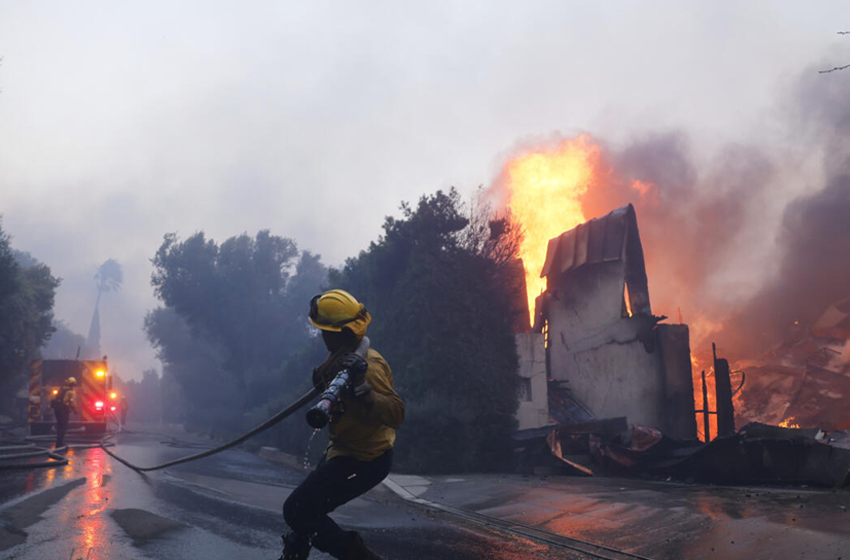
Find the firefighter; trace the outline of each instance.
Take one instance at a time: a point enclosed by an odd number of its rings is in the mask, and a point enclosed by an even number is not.
[[[74,388],[77,380],[73,377],[68,377],[56,397],[51,403],[55,413],[56,421],[57,438],[55,445],[56,449],[64,447],[64,439],[67,429],[69,420],[70,412],[77,413],[76,402],[76,398]]]
[[[389,365],[377,351],[369,349],[364,360],[354,352],[365,335],[371,318],[365,307],[346,291],[335,289],[316,296],[310,302],[309,322],[319,329],[329,354],[326,360],[313,371],[313,383],[323,389],[343,367],[351,373],[352,381],[342,403],[342,412],[329,423],[329,443],[324,456],[315,469],[290,495],[283,507],[284,518],[291,532],[284,536],[284,550],[281,560],[303,560],[309,557],[311,546],[342,560],[381,560],[365,545],[359,533],[342,529],[327,515],[338,507],[363,494],[381,482],[390,471],[396,431],[404,420],[404,404],[393,388],[393,378]]]

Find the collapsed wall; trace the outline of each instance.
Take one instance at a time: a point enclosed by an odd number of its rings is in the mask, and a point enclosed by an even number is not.
[[[547,278],[547,289],[537,300],[534,331],[545,336],[545,356],[548,375],[548,395],[549,415],[559,423],[622,417],[630,424],[643,424],[678,438],[696,438],[688,326],[659,324],[663,317],[652,316],[643,254],[634,208],[630,205],[580,225],[550,241],[541,276]]]

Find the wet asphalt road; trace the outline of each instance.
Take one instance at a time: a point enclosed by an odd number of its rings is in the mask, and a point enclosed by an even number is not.
[[[0,558],[54,560],[173,559],[187,558],[252,560],[279,558],[281,534],[285,529],[280,511],[282,501],[307,472],[280,467],[245,451],[232,450],[199,461],[143,475],[133,471],[110,458],[102,449],[70,450],[68,466],[28,471],[0,471]],[[579,554],[471,524],[446,514],[410,505],[380,486],[364,498],[342,507],[333,516],[345,527],[359,530],[371,547],[387,560],[548,559],[556,560],[582,558]],[[182,448],[161,444],[173,437],[158,431],[119,434],[113,451],[137,464],[152,465],[197,452],[197,448]],[[184,442],[205,445],[203,441],[180,435]],[[314,551],[311,558],[320,559],[330,557]]]

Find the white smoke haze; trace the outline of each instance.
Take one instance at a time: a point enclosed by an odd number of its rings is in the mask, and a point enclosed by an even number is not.
[[[399,203],[453,185],[470,192],[496,175],[510,149],[522,140],[589,132],[600,141],[617,173],[656,181],[663,204],[638,208],[638,221],[648,251],[653,308],[672,316],[680,305],[687,321],[724,321],[720,310],[737,311],[782,270],[781,238],[786,206],[803,193],[818,193],[835,182],[846,159],[846,136],[830,124],[845,118],[847,73],[817,75],[816,70],[850,62],[850,42],[834,28],[846,11],[843,2],[821,2],[816,9],[793,1],[695,5],[669,1],[649,5],[490,2],[430,3],[413,6],[376,2],[243,5],[229,2],[190,1],[178,3],[0,3],[0,211],[14,247],[45,261],[62,280],[55,314],[77,332],[86,334],[96,295],[92,277],[99,264],[112,256],[124,267],[124,287],[101,301],[102,347],[123,376],[140,379],[142,370],[157,364],[140,329],[145,312],[156,305],[149,282],[150,259],[167,231],[186,237],[201,229],[215,240],[267,228],[338,266],[378,236],[384,216],[395,213]],[[681,252],[705,257],[684,267],[650,246],[676,226]],[[700,236],[699,222],[721,228],[713,237]]]

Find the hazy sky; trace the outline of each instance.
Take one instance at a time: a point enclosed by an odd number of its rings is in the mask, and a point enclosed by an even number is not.
[[[845,2],[419,2],[22,2],[1,0],[0,17],[0,211],[15,248],[31,252],[64,279],[56,300],[56,316],[84,335],[87,331],[95,298],[94,272],[111,256],[124,266],[125,287],[102,300],[102,347],[123,377],[139,377],[143,367],[159,367],[140,330],[145,312],[157,305],[150,286],[150,259],[168,231],[185,237],[201,229],[215,240],[267,228],[338,265],[377,238],[385,215],[396,213],[399,202],[454,185],[466,193],[491,182],[512,149],[536,139],[585,131],[617,143],[647,131],[682,128],[705,150],[725,142],[771,142],[779,90],[812,65],[826,68],[850,62],[850,39],[835,33],[850,25]]]

